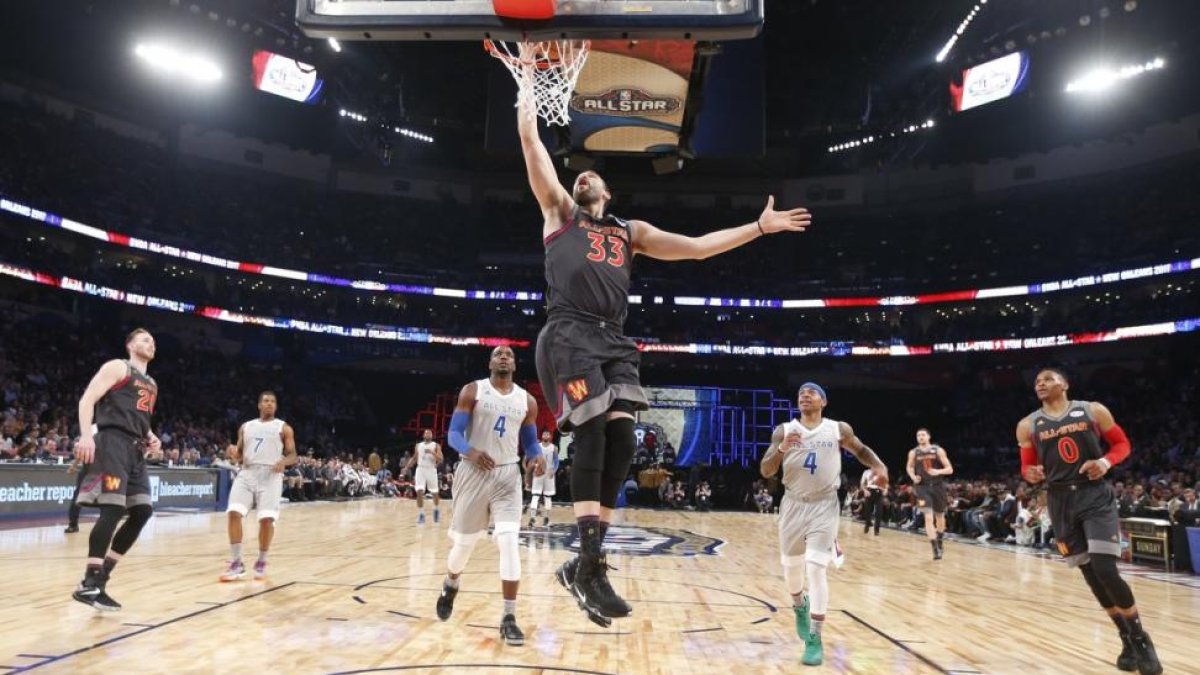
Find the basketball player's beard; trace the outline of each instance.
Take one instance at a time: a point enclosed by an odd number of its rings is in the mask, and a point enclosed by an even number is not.
[[[577,192],[575,196],[575,200],[578,205],[584,207],[588,207],[601,201],[602,197],[602,191],[597,187],[590,186]]]

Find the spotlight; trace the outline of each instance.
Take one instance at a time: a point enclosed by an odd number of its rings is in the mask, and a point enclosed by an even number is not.
[[[342,47],[340,43],[337,39],[333,37],[327,38],[327,42],[329,46],[335,53],[339,53],[342,51]]]

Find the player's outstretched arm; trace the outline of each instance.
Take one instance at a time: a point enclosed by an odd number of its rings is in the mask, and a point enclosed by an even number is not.
[[[877,477],[877,483],[882,487],[886,487],[888,483],[888,469],[873,450],[867,446],[858,438],[850,425],[844,422],[839,422],[840,440],[841,445],[847,449],[863,464],[872,469]]]
[[[634,252],[658,259],[670,261],[679,260],[703,260],[737,248],[759,237],[779,232],[804,232],[811,223],[811,216],[805,208],[798,208],[785,211],[774,211],[774,199],[771,195],[763,212],[755,222],[715,231],[698,237],[692,237],[664,231],[643,221],[633,221]]]
[[[531,101],[527,98],[520,98],[518,108],[518,128],[530,186],[545,218],[545,229],[555,230],[564,222],[573,204],[573,199],[559,181],[552,159],[538,135],[535,112]]]

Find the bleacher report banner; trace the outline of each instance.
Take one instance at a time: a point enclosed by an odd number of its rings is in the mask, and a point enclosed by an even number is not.
[[[28,513],[45,513],[65,511],[74,497],[77,476],[68,474],[66,465],[0,464],[0,516]],[[158,507],[195,508],[215,511],[219,505],[219,471],[207,469],[151,468],[149,472],[152,505]]]
[[[676,151],[678,147],[695,52],[694,43],[689,41],[613,41],[593,41],[591,53],[577,83],[571,102],[571,140],[573,148],[596,152],[632,153]]]

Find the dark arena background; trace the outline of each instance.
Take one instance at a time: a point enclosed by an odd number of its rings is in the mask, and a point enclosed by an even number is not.
[[[1129,438],[1132,452],[1104,476],[1119,523],[1117,567],[1162,663],[1139,672],[1200,673],[1200,188],[1200,3],[1183,0],[530,0],[64,0],[9,4],[0,23],[0,642],[0,672],[87,673],[1114,673],[1123,642],[1081,574],[1063,561],[1043,485],[1025,482],[1014,429],[1040,405],[1034,379],[1049,365],[1067,375],[1070,400],[1103,402]],[[562,185],[591,170],[608,184],[611,212],[693,238],[729,227],[761,228],[769,195],[779,211],[805,207],[813,218],[806,231],[747,235],[734,250],[698,261],[635,257],[624,334],[636,342],[649,409],[636,413],[634,455],[605,544],[612,586],[635,607],[632,616],[595,626],[555,574],[582,546],[571,503],[574,438],[555,429],[556,393],[538,383],[534,346],[547,319],[542,216],[525,170],[513,76],[480,45],[483,40],[591,40],[589,57],[568,96],[570,126],[538,126]],[[447,570],[459,453],[451,445],[451,418],[463,384],[486,377],[495,347],[513,348],[516,382],[533,396],[559,459],[552,502],[520,515],[520,647],[501,639],[500,532],[480,540],[463,574],[454,616],[439,622],[435,609]],[[890,472],[872,534],[860,461],[842,449],[838,538],[846,563],[829,567],[823,663],[806,666],[776,534],[785,486],[759,469],[777,427],[798,415],[798,390],[810,381],[827,391],[828,417],[848,422]],[[162,442],[145,471],[153,514],[106,585],[122,610],[107,613],[73,600],[100,510],[86,507],[68,529],[79,476],[80,399],[103,363],[125,357],[125,336],[140,326],[154,335],[152,433]],[[232,557],[226,512],[238,467],[232,448],[265,389],[293,431],[299,462],[283,468],[283,494],[267,569],[223,584]],[[951,459],[943,559],[934,561],[907,457],[922,426]],[[418,509],[410,460],[427,429],[444,450],[436,481]],[[255,515],[244,520],[246,566],[260,551]],[[565,65],[556,47],[537,71]]]

